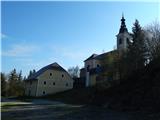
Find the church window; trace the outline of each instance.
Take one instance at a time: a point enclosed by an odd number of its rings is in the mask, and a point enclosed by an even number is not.
[[[44,85],[46,85],[46,81],[44,81]]]
[[[64,77],[63,73],[62,75],[62,79]]]
[[[45,94],[45,91],[43,91],[43,94]]]
[[[55,85],[55,82],[53,82],[53,85]]]
[[[52,73],[50,73],[50,76],[52,76]]]

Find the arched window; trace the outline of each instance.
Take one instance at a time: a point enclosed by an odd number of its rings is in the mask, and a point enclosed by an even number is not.
[[[50,73],[50,76],[52,76],[52,73]]]

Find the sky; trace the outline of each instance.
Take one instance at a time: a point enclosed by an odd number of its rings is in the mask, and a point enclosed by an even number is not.
[[[37,1],[2,1],[1,4],[1,71],[7,73],[11,72],[15,67],[17,71],[22,70],[23,75],[27,75],[29,71],[33,69],[38,70],[43,67],[56,61],[60,65],[67,70],[70,67],[78,65],[81,69],[84,64],[84,60],[94,53],[99,54],[105,52],[110,51],[114,49],[116,45],[116,35],[118,34],[120,26],[120,21],[123,12],[126,21],[126,25],[130,33],[135,19],[138,19],[142,27],[146,26],[156,20],[160,21],[160,3],[156,2],[122,2],[118,1],[112,2],[107,2],[103,1],[99,2],[76,2],[72,1],[68,2],[64,1],[59,2],[53,1],[44,2],[44,1],[39,2]]]

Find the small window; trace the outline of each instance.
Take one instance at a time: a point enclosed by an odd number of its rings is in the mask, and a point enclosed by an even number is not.
[[[119,40],[119,44],[122,44],[122,39],[120,38]]]
[[[52,73],[50,73],[50,76],[52,76]]]
[[[62,75],[62,79],[64,77],[63,73]]]
[[[46,81],[44,81],[45,86],[46,85]]]
[[[43,91],[43,94],[45,94],[45,91]]]
[[[32,81],[30,81],[30,85],[32,85]]]
[[[66,86],[68,86],[68,83],[66,83]]]
[[[53,85],[55,85],[55,82],[53,82]]]

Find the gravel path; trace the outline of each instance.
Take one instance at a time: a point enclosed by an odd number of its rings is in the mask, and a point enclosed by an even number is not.
[[[156,120],[160,120],[159,116],[157,116],[157,119],[154,115],[154,119],[152,119],[153,117],[151,114],[150,116],[145,114],[134,113],[118,112],[107,110],[101,107],[90,106],[78,105],[73,105],[61,103],[62,102],[44,100],[40,99],[33,99],[33,100],[29,102],[25,102],[15,101],[13,102],[18,102],[18,105],[16,106],[6,107],[2,107],[2,111],[1,116],[2,114],[2,120]]]

